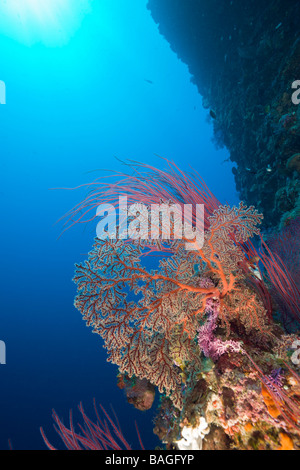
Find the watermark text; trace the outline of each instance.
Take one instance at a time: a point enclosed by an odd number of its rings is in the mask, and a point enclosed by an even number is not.
[[[300,101],[300,80],[297,80],[293,82],[291,87],[296,90],[292,95],[292,100],[293,104],[298,105],[299,105]]]
[[[0,341],[0,364],[6,364],[6,345],[4,341]]]
[[[118,239],[148,240],[181,240],[185,241],[185,249],[190,250],[202,249],[204,242],[204,204],[196,204],[194,208],[191,204],[184,204],[181,208],[180,204],[164,203],[147,205],[142,203],[136,203],[128,206],[126,196],[119,197],[119,205],[116,209],[113,204],[102,204],[97,207],[96,215],[101,218],[96,229],[97,237],[102,240],[111,239],[111,240]]]
[[[0,80],[0,104],[6,104],[6,86],[4,81]]]

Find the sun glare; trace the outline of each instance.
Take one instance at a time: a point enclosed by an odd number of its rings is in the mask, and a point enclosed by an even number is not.
[[[92,0],[0,0],[0,34],[3,34],[27,45],[32,45],[39,42],[49,46],[63,45],[67,43],[77,29],[79,28],[83,18],[91,9]]]

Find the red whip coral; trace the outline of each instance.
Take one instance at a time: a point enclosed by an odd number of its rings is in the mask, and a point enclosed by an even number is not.
[[[191,204],[195,206],[199,204],[205,204],[205,230],[209,225],[208,218],[221,204],[210,190],[200,175],[194,171],[192,175],[188,175],[182,172],[173,162],[163,159],[168,164],[168,169],[165,171],[155,168],[149,165],[136,162],[130,162],[125,165],[130,168],[132,174],[120,173],[112,173],[111,175],[97,179],[90,183],[82,185],[76,188],[63,188],[66,189],[76,189],[83,187],[89,189],[88,195],[64,216],[64,231],[76,224],[87,223],[96,218],[96,208],[102,203],[106,203],[116,204],[120,195],[126,195],[128,199],[128,204],[139,202],[139,203],[150,204],[160,203],[161,200],[166,201],[171,201],[181,207],[185,204]]]
[[[91,421],[85,413],[81,402],[78,408],[83,419],[83,426],[79,424],[79,432],[75,431],[72,414],[70,410],[70,427],[65,426],[58,416],[53,410],[53,418],[55,422],[54,428],[59,435],[68,450],[132,450],[131,446],[129,445],[122,432],[118,419],[115,414],[115,421],[111,418],[104,408],[100,405],[103,414],[105,418],[101,418],[94,400],[94,408],[97,420],[96,422]],[[42,428],[40,430],[45,443],[49,450],[57,450],[48,440]],[[135,423],[139,441],[142,449],[144,449],[136,423]]]
[[[300,273],[299,269],[300,253],[300,217],[292,221],[277,235],[268,240],[267,245],[262,239],[262,247],[260,255],[260,259],[265,269],[267,278],[271,285],[271,292],[280,307],[284,324],[289,328],[300,323]]]

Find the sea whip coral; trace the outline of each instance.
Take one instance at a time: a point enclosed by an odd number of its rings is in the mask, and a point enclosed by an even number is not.
[[[111,418],[104,408],[100,405],[105,419],[101,418],[94,400],[94,408],[97,420],[96,422],[91,421],[85,413],[81,402],[78,408],[83,419],[83,426],[79,425],[79,432],[75,431],[72,414],[70,410],[70,423],[69,427],[65,426],[54,410],[53,412],[53,418],[55,422],[54,428],[59,435],[68,450],[133,450],[123,435],[118,419],[115,414],[115,421]],[[49,450],[57,450],[48,440],[42,428],[40,430],[45,443]],[[135,424],[141,449],[145,449],[144,448],[136,422]]]

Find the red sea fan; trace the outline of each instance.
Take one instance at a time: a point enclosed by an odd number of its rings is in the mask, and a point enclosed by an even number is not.
[[[79,432],[75,431],[73,422],[72,411],[70,411],[70,422],[69,427],[65,426],[53,409],[53,418],[55,422],[54,427],[68,450],[133,450],[125,438],[122,432],[117,416],[114,414],[115,422],[109,415],[104,408],[100,405],[102,411],[105,418],[101,419],[94,400],[94,410],[98,421],[94,422],[88,418],[84,411],[81,402],[78,408],[83,419],[83,426],[79,424]],[[42,428],[40,429],[43,439],[49,450],[57,450],[48,440]],[[136,424],[135,422],[139,442],[142,450],[145,450]]]
[[[261,336],[269,335],[269,327],[266,323],[266,312],[254,293],[244,286],[241,279],[238,266],[243,256],[243,250],[233,242],[232,233],[238,241],[244,242],[252,235],[257,232],[261,217],[253,207],[247,208],[242,203],[237,207],[221,206],[209,220],[210,226],[205,235],[205,242],[202,249],[199,245],[195,251],[186,250],[183,243],[178,242],[173,244],[173,255],[160,261],[159,270],[148,271],[141,263],[141,256],[144,247],[142,243],[129,244],[119,240],[96,240],[88,259],[82,264],[77,264],[74,279],[78,290],[74,305],[82,314],[87,326],[93,326],[93,331],[103,338],[109,361],[117,365],[121,373],[148,380],[157,387],[160,393],[166,393],[177,408],[182,409],[182,379],[181,370],[175,365],[187,363],[192,374],[201,369],[201,362],[195,340],[200,320],[204,317],[206,304],[212,296],[220,302],[219,320],[222,326],[230,333],[230,321],[239,320],[248,331],[257,330]],[[193,268],[200,263],[206,275],[214,279],[210,285],[202,286]]]
[[[262,338],[270,334],[267,315],[263,305],[252,290],[245,285],[245,278],[240,266],[249,261],[244,247],[251,236],[258,234],[262,216],[252,207],[247,207],[242,203],[237,207],[222,206],[196,172],[188,176],[169,161],[166,172],[149,166],[133,162],[128,165],[132,175],[120,174],[101,178],[86,186],[91,189],[86,198],[67,214],[66,228],[78,223],[85,223],[96,218],[96,208],[102,203],[116,204],[120,196],[127,196],[127,204],[142,203],[149,205],[163,202],[177,204],[181,207],[185,204],[205,204],[205,231],[203,248],[197,242],[194,250],[186,250],[183,246],[188,240],[176,241],[169,244],[169,252],[173,255],[161,260],[158,271],[147,271],[140,262],[150,241],[130,243],[126,240],[96,240],[93,248],[84,264],[77,265],[74,279],[78,289],[75,305],[88,325],[103,338],[109,361],[118,365],[121,373],[149,380],[162,393],[166,393],[178,408],[182,408],[181,371],[177,365],[189,363],[191,371],[200,369],[199,351],[195,346],[195,339],[199,326],[199,321],[204,319],[206,301],[213,296],[220,301],[219,321],[229,336],[231,322],[237,321],[245,327],[246,331],[257,330]],[[195,265],[213,281],[213,286],[206,288],[198,286],[199,277],[195,276]],[[162,253],[161,242],[151,248]]]

